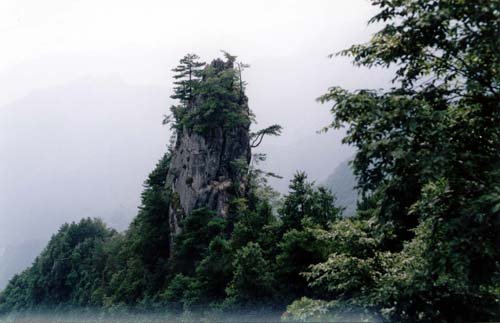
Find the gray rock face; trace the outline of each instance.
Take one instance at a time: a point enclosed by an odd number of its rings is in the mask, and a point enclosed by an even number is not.
[[[248,165],[250,158],[249,129],[242,127],[224,131],[220,128],[211,129],[208,134],[202,135],[185,130],[179,134],[176,143],[171,159],[169,172],[167,176],[167,185],[172,193],[172,199],[169,215],[171,234],[172,239],[181,232],[180,222],[196,208],[205,207],[214,211],[220,216],[225,217],[227,213],[228,202],[232,196],[244,195],[246,187],[245,178],[241,170],[241,164]]]
[[[184,98],[181,102],[182,114],[177,114],[176,138],[175,146],[172,150],[168,174],[166,180],[166,187],[171,195],[169,208],[170,242],[170,254],[173,255],[175,237],[182,231],[182,220],[198,208],[206,208],[213,211],[219,216],[227,217],[229,203],[233,197],[245,196],[246,191],[246,175],[251,156],[249,127],[251,119],[243,84],[235,69],[234,57],[226,54],[226,61],[216,59],[206,66],[201,78],[196,80],[196,92],[186,80],[177,82],[182,95],[182,88],[187,93],[195,93],[193,97]]]

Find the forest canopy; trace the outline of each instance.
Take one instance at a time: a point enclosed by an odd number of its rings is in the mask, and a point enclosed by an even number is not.
[[[332,120],[324,130],[346,128],[343,143],[357,148],[351,164],[360,194],[355,211],[346,218],[331,192],[309,180],[305,172],[297,172],[290,182],[288,191],[282,198],[266,183],[265,172],[255,167],[261,156],[253,155],[250,165],[244,160],[231,161],[232,168],[243,174],[241,183],[231,183],[229,190],[235,192],[227,202],[227,212],[222,216],[208,207],[197,207],[180,220],[180,232],[174,236],[168,215],[170,210],[179,208],[179,194],[166,184],[176,146],[172,145],[145,181],[138,214],[124,233],[116,232],[97,219],[84,219],[77,223],[64,224],[30,267],[12,279],[0,296],[0,314],[42,308],[82,307],[108,309],[127,308],[179,312],[193,310],[230,311],[269,308],[284,313],[281,319],[294,321],[345,320],[355,314],[358,319],[376,319],[401,322],[453,322],[498,320],[500,316],[500,139],[499,81],[500,1],[418,0],[372,0],[379,11],[369,22],[382,27],[367,43],[353,46],[334,55],[348,56],[360,67],[393,67],[395,74],[391,87],[380,90],[347,90],[335,85],[317,100],[330,106]],[[172,126],[176,136],[197,134],[207,140],[215,129],[249,128],[254,118],[249,108],[242,73],[247,65],[236,62],[236,56],[224,52],[224,57],[206,65],[194,54],[185,55],[175,69],[173,99],[178,100],[164,121]],[[248,134],[248,147],[257,147],[266,135],[279,135],[282,127],[274,125]]]

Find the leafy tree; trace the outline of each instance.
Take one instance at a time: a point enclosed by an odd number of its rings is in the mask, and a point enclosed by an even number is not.
[[[372,3],[380,8],[379,13],[372,18],[371,23],[384,23],[384,27],[366,44],[353,46],[340,54],[352,56],[356,64],[371,67],[396,65],[394,87],[383,91],[361,90],[352,92],[335,87],[319,99],[323,102],[332,102],[333,128],[347,127],[347,135],[343,141],[358,148],[353,164],[359,187],[364,194],[363,216],[373,229],[371,235],[380,241],[373,255],[354,256],[350,249],[332,254],[329,261],[315,267],[311,273],[311,286],[327,287],[350,303],[357,303],[379,309],[389,319],[407,321],[421,320],[438,321],[486,320],[493,318],[499,300],[493,291],[498,290],[499,256],[494,234],[500,230],[492,199],[498,187],[500,116],[498,108],[499,97],[498,56],[500,21],[499,1],[416,1],[377,0]],[[349,281],[346,273],[359,272]]]
[[[199,284],[200,293],[199,297],[204,304],[220,302],[224,300],[226,295],[225,288],[231,280],[232,276],[232,250],[229,241],[225,240],[221,236],[217,236],[210,242],[207,254],[203,260],[198,265],[196,269],[195,277]]]
[[[359,185],[366,193],[382,187],[387,196],[382,202],[383,216],[395,222],[403,230],[414,227],[418,222],[414,216],[400,217],[419,198],[421,189],[427,182],[436,180],[441,177],[456,178],[453,182],[464,191],[475,190],[470,185],[479,182],[497,166],[499,129],[498,121],[498,57],[494,52],[500,42],[496,34],[499,28],[498,13],[494,2],[472,2],[450,1],[416,1],[412,4],[396,1],[374,1],[381,11],[370,22],[386,22],[385,27],[375,35],[368,44],[354,46],[341,53],[353,57],[357,64],[365,66],[386,66],[398,64],[395,80],[398,87],[382,93],[364,90],[352,93],[338,88],[332,88],[320,101],[334,101],[332,128],[348,124],[349,130],[344,142],[354,145],[359,149],[353,164],[356,173],[359,177]]]
[[[316,229],[315,234],[316,238],[328,244],[331,252],[326,261],[311,266],[308,271],[303,274],[309,281],[311,287],[325,299],[351,301],[350,305],[361,305],[356,298],[362,297],[365,290],[373,288],[376,280],[384,268],[379,265],[379,255],[380,241],[367,221],[347,218],[336,222],[328,230]]]
[[[308,285],[306,280],[302,274],[312,265],[325,260],[327,249],[325,243],[321,243],[315,236],[313,232],[309,230],[300,230],[292,229],[284,234],[278,245],[278,253],[276,257],[277,275],[279,278],[279,286],[283,297],[289,300],[295,298],[303,296],[311,296],[313,291]]]
[[[170,309],[176,310],[180,310],[184,307],[184,303],[186,302],[187,291],[191,289],[194,279],[190,277],[186,276],[181,273],[179,273],[171,280],[166,290],[162,293],[161,298],[168,303]]]
[[[116,234],[113,230],[109,230],[99,219],[83,219],[78,223],[64,224],[57,233],[53,236],[44,250],[35,260],[32,266],[12,279],[0,297],[0,313],[15,310],[24,310],[34,307],[63,305],[86,306],[98,306],[103,304],[102,294],[98,292],[99,288],[105,285],[103,274],[107,259],[104,249],[104,244]]]
[[[32,278],[30,274],[30,268],[29,268],[19,274],[16,274],[9,282],[5,289],[0,293],[0,315],[6,314],[12,311],[21,311],[30,308],[35,305],[30,292],[30,281]]]
[[[463,219],[449,218],[455,212],[454,205],[456,197],[447,180],[442,179],[428,184],[423,188],[421,199],[412,206],[412,212],[418,213],[421,219],[415,231],[415,238],[405,244],[403,251],[394,255],[390,255],[386,273],[382,276],[372,297],[380,304],[384,304],[388,313],[400,320],[411,321],[416,317],[422,320],[435,321],[453,321],[463,319],[482,319],[498,317],[499,298],[493,289],[498,288],[498,281],[493,280],[498,273],[489,271],[487,258],[499,251],[495,246],[482,242],[480,246],[472,245],[479,243],[478,240],[489,238],[475,227],[463,227]],[[475,205],[468,210],[474,210],[476,216],[483,216],[491,212],[490,206],[482,201],[475,201]],[[396,307],[386,306],[395,300],[400,304]],[[481,258],[473,257],[474,254],[479,254]],[[475,261],[484,262],[484,267]],[[488,249],[476,249],[485,247]]]
[[[129,251],[126,247],[122,247],[118,255],[115,260],[118,265],[117,271],[111,273],[111,278],[109,284],[109,293],[107,294],[106,305],[111,306],[115,304],[122,304],[131,306],[138,303],[140,301],[145,297],[145,293],[149,286],[153,281],[152,273],[147,270],[139,258],[130,255]],[[127,241],[125,241],[124,246],[127,246]]]
[[[246,246],[238,250],[233,263],[234,271],[233,278],[226,290],[228,298],[227,303],[243,306],[249,306],[258,304],[262,304],[272,299],[274,293],[273,284],[273,279],[270,269],[269,263],[264,259],[261,247],[257,243],[249,242]]]

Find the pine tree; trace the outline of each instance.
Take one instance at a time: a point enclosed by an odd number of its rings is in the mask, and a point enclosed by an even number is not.
[[[195,91],[197,84],[201,81],[202,71],[206,63],[198,61],[199,57],[195,54],[187,54],[180,60],[180,64],[172,70],[175,73],[173,77],[176,81],[172,82],[176,85],[174,88],[174,94],[170,96],[173,99],[178,99],[184,107],[188,108],[192,105]]]

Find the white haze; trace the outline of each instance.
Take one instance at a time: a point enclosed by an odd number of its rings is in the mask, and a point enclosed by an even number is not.
[[[368,39],[375,29],[366,22],[375,13],[368,0],[310,0],[194,1],[138,0],[134,1],[70,0],[1,0],[0,5],[0,213],[0,289],[4,286],[6,279],[30,263],[35,255],[64,222],[75,221],[83,217],[101,217],[112,226],[122,230],[136,213],[143,181],[167,148],[169,129],[161,125],[162,115],[168,113],[172,83],[171,69],[185,53],[196,52],[206,61],[221,55],[221,48],[237,56],[252,67],[245,72],[251,106],[257,117],[257,129],[277,122],[285,128],[280,138],[266,138],[259,151],[268,153],[268,162],[262,167],[285,177],[271,183],[282,192],[286,191],[288,181],[296,170],[305,170],[313,180],[323,181],[338,164],[352,154],[352,148],[340,145],[341,131],[320,135],[315,132],[332,120],[328,107],[319,105],[314,99],[335,84],[352,89],[377,87],[391,79],[388,71],[355,69],[347,58],[328,59],[327,55]],[[38,247],[17,256],[16,251],[31,241]]]

